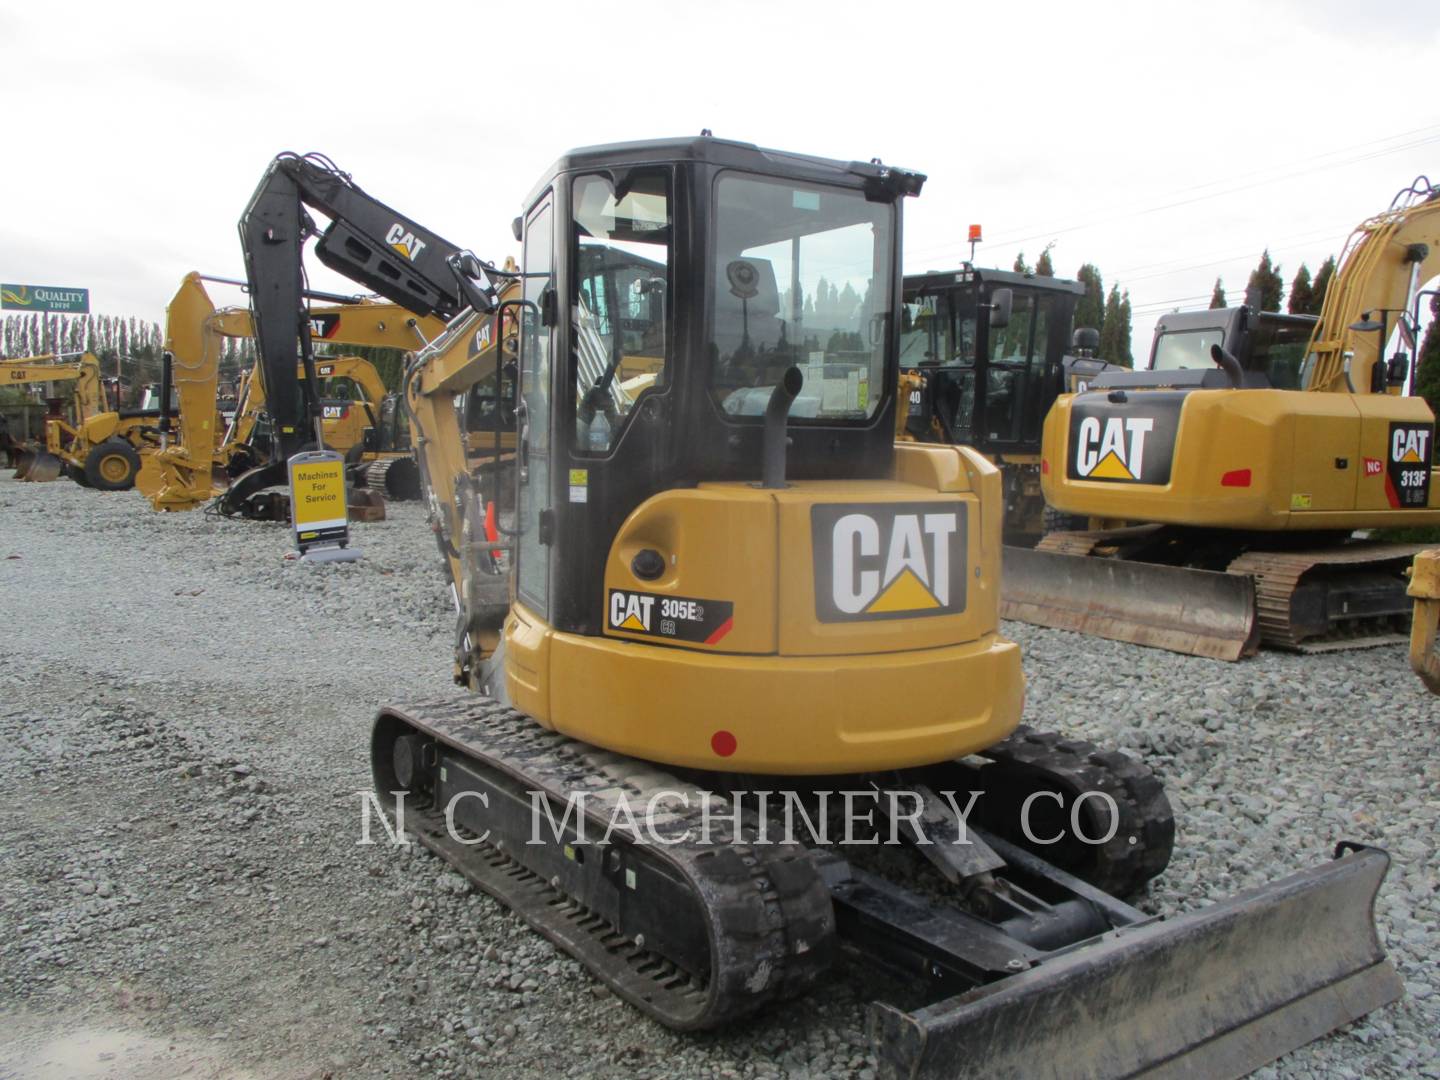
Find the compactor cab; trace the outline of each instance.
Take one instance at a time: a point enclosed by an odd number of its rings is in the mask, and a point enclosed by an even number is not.
[[[1093,356],[1093,329],[1072,329],[1076,304],[1085,287],[1076,281],[964,266],[959,270],[905,276],[899,359],[908,381],[904,439],[972,446],[1002,468],[1007,512],[1007,536],[1033,538],[1044,530],[1044,505],[1040,484],[1041,439],[1044,417],[1059,394],[1081,388],[1110,366]]]
[[[995,476],[975,454],[949,447],[895,447],[901,199],[920,190],[923,176],[873,163],[832,162],[705,137],[575,151],[557,162],[524,213],[515,600],[506,622],[504,679],[482,679],[540,722],[596,743],[672,764],[800,774],[936,760],[1001,738],[1019,719],[1018,653],[997,635],[998,507],[984,490]],[[886,716],[895,688],[876,673],[880,658],[910,667],[913,714],[903,725]],[[679,701],[690,719],[672,722]]]

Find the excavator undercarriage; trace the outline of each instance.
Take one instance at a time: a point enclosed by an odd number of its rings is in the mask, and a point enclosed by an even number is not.
[[[1207,532],[1149,525],[1117,529],[1049,533],[1034,550],[1006,547],[1006,581],[1001,603],[1003,617],[1231,662],[1254,653],[1261,645],[1309,654],[1407,642],[1412,608],[1404,593],[1404,572],[1423,544],[1352,542],[1345,537]]]
[[[1105,890],[1132,893],[1165,868],[1173,840],[1173,818],[1157,779],[1131,758],[1025,729],[967,761],[875,776],[832,777],[797,788],[795,777],[748,777],[750,791],[736,791],[736,778],[665,768],[565,738],[492,699],[469,697],[386,707],[377,721],[371,750],[375,784],[397,824],[517,913],[630,1004],[677,1031],[715,1028],[802,993],[826,976],[840,952],[894,977],[902,998],[922,987],[923,1007],[873,1004],[870,1027],[887,1077],[1062,1077],[1081,1059],[1089,1076],[1236,1076],[1400,996],[1400,984],[1376,937],[1371,911],[1390,859],[1378,848],[1342,847],[1334,861],[1188,915],[1166,920],[1145,914]],[[826,819],[819,791],[877,796],[864,822],[886,832],[885,806],[893,807],[890,834],[935,865],[928,886],[905,885],[864,867],[866,846],[823,846],[788,831],[798,805],[809,824]],[[1041,840],[1064,820],[1079,820],[1090,838],[1113,834],[1106,845],[1072,844],[1073,874],[1050,847],[1005,838],[1013,809],[1047,796],[1048,812],[1031,826]],[[1095,817],[1084,818],[1087,790],[1117,794]],[[974,799],[963,821],[937,793]]]

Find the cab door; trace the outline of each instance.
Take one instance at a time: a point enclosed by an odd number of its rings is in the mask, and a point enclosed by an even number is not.
[[[552,199],[547,196],[528,216],[524,232],[524,303],[520,309],[520,397],[517,409],[517,541],[515,549],[516,594],[521,603],[538,617],[547,618],[550,612],[551,542],[553,515],[551,500],[552,439],[550,407],[554,325],[542,325],[543,295],[552,288],[554,219]]]

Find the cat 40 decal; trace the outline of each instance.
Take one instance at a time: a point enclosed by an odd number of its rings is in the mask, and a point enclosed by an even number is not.
[[[1162,485],[1169,483],[1176,434],[1184,394],[1166,391],[1145,391],[1113,403],[1103,390],[1078,396],[1070,410],[1070,450],[1066,473],[1069,479]]]
[[[611,589],[607,599],[607,626],[612,630],[649,635],[657,638],[712,645],[722,640],[733,627],[733,603],[729,602]]]
[[[1434,434],[1434,426],[1426,424],[1391,422],[1387,450],[1386,495],[1391,506],[1399,510],[1428,507]]]
[[[964,610],[966,598],[966,506],[958,502],[822,504],[811,507],[816,616],[822,622],[877,620],[954,614]]]

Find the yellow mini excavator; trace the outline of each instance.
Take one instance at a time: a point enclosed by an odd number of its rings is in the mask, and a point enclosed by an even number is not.
[[[1134,759],[1018,726],[1024,694],[1018,647],[997,632],[1003,498],[998,471],[968,446],[896,444],[902,204],[925,177],[872,160],[841,163],[705,136],[573,150],[540,179],[516,224],[524,269],[506,275],[462,252],[408,279],[460,311],[447,334],[492,332],[474,356],[433,343],[407,369],[405,392],[458,607],[455,675],[476,693],[382,709],[370,746],[377,795],[397,822],[580,962],[636,1009],[679,1031],[716,1028],[806,992],[844,950],[898,977],[923,1006],[875,1005],[872,1026],[887,1077],[1236,1076],[1398,997],[1400,985],[1377,940],[1371,909],[1389,860],[1381,850],[1344,844],[1333,861],[1181,917],[1154,918],[1121,901],[1166,867],[1174,832],[1161,783]],[[456,397],[507,352],[493,329],[514,319],[520,383],[515,520],[497,527],[469,473]],[[814,831],[853,804],[905,864],[879,859],[865,842],[826,844]],[[241,226],[245,236],[288,235],[293,208],[256,199]],[[637,267],[623,289],[587,289],[585,267],[600,257]],[[1068,838],[1023,825],[1040,802]],[[508,604],[491,588],[500,548],[509,559]]]
[[[1116,529],[1051,533],[1035,551],[1006,549],[1005,614],[1009,617],[1228,661],[1250,654],[1259,643],[1306,652],[1406,641],[1410,612],[1403,573],[1422,544],[1383,543],[1355,536],[1357,530],[1440,525],[1440,487],[1433,464],[1436,419],[1423,398],[1399,393],[1413,382],[1419,290],[1440,271],[1440,189],[1420,181],[1352,233],[1317,322],[1238,309],[1175,317],[1157,336],[1150,371],[1101,373],[1084,393],[1061,396],[1046,419],[1041,482],[1048,504],[1067,515],[1140,524]],[[1383,352],[1394,330],[1400,347],[1387,362]]]

